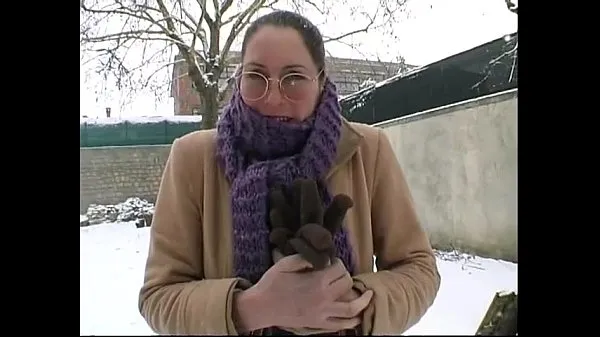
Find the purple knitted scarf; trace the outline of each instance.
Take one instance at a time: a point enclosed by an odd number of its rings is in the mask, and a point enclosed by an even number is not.
[[[341,111],[335,85],[327,78],[320,101],[312,117],[301,123],[288,123],[264,116],[244,103],[237,89],[234,89],[232,98],[220,117],[217,127],[217,156],[224,168],[226,176],[231,184],[231,203],[233,227],[234,274],[255,284],[273,264],[271,253],[272,248],[269,242],[268,205],[269,188],[275,184],[282,184],[288,187],[296,178],[307,178],[317,180],[324,206],[328,206],[333,198],[324,184],[324,177],[332,166],[337,153],[337,146],[341,133]],[[334,239],[338,255],[352,275],[354,271],[354,263],[347,233],[344,228],[335,235]]]

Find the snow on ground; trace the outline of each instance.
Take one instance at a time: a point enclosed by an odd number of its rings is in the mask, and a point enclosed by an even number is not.
[[[147,335],[153,333],[138,312],[138,293],[143,280],[143,272],[148,249],[149,227],[141,229],[136,228],[134,222],[96,225],[80,228],[80,335]]]
[[[424,317],[403,335],[474,335],[497,291],[517,291],[517,273],[518,265],[505,261],[475,257],[464,254],[458,255],[444,252],[438,255],[438,265],[442,281],[436,300]]]
[[[154,334],[138,312],[138,294],[143,278],[143,271],[148,249],[149,227],[136,229],[134,222],[104,224],[80,228],[80,335],[145,335]],[[450,253],[440,253],[438,257],[439,268],[442,279],[440,290],[433,305],[419,323],[407,331],[404,335],[474,335],[495,293],[499,291],[517,291],[517,264]]]

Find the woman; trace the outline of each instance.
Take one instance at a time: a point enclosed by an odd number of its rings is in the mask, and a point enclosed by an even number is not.
[[[290,12],[276,11],[258,19],[249,26],[242,44],[242,72],[238,74],[230,103],[221,116],[216,130],[197,131],[174,141],[165,168],[156,204],[145,276],[139,299],[140,312],[154,331],[167,334],[280,334],[286,331],[297,334],[315,334],[338,331],[342,334],[400,334],[417,322],[431,305],[438,291],[440,280],[433,253],[427,237],[418,222],[406,182],[388,139],[380,129],[346,121],[342,118],[335,85],[326,77],[323,39],[317,28],[304,17]],[[268,189],[276,184],[288,185],[297,178],[309,178],[322,182],[324,203],[330,202],[332,194],[344,193],[353,199],[354,206],[347,212],[343,229],[335,238],[338,259],[322,271],[301,272],[311,265],[298,255],[273,260],[269,244]],[[378,272],[373,272],[373,255],[375,255]]]

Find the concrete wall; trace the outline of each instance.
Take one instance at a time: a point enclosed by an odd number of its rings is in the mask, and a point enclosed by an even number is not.
[[[149,146],[136,146],[80,148],[80,213],[85,213],[89,204],[115,204],[123,201],[130,197],[139,197],[154,202],[156,197],[163,169],[170,150],[170,145],[151,145]]]
[[[397,157],[405,172],[421,219],[435,247],[443,249],[456,248],[491,257],[517,262],[517,90],[505,92],[428,111],[415,115],[379,123],[391,140]]]

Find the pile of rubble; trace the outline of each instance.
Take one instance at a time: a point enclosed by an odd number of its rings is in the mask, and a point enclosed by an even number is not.
[[[93,204],[89,206],[86,214],[80,216],[80,227],[88,226],[102,223],[119,222],[126,222],[135,221],[138,228],[150,226],[152,221],[152,217],[154,212],[154,205],[147,201],[137,197],[127,198],[127,201],[114,205],[99,205]]]

